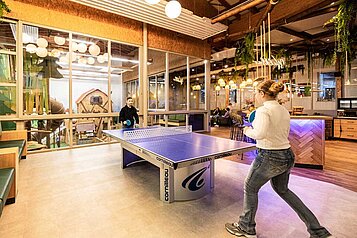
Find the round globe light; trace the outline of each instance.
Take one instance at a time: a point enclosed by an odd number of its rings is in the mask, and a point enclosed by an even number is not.
[[[58,36],[56,36],[55,35],[54,40],[57,45],[64,45],[66,40],[65,39],[65,38]]]
[[[197,91],[201,90],[201,86],[199,85],[197,85],[196,88]]]
[[[36,45],[32,44],[28,44],[26,47],[26,51],[30,53],[35,53],[37,48]]]
[[[103,55],[99,55],[97,58],[97,61],[102,64],[103,63],[105,62],[105,59]]]
[[[229,83],[230,86],[234,84],[234,81],[232,80],[230,80]]]
[[[181,13],[181,5],[178,1],[174,0],[172,0],[166,4],[165,8],[165,12],[167,16],[168,17],[172,19],[178,18]]]
[[[54,49],[51,51],[51,55],[54,57],[58,58],[60,55],[60,51],[56,49]]]
[[[36,50],[36,55],[43,58],[47,56],[48,52],[46,48],[38,47]]]
[[[59,61],[62,63],[68,63],[68,61],[67,57],[63,56],[59,58]]]
[[[160,2],[160,0],[144,0],[149,4],[153,4],[151,5],[156,4]]]
[[[78,51],[81,53],[85,53],[87,50],[87,45],[83,43],[79,43],[81,44],[78,44]]]
[[[103,56],[106,62],[108,62],[108,57],[109,57],[108,53],[104,53]]]
[[[221,88],[218,84],[215,88],[216,91],[220,91],[221,89]]]
[[[77,60],[77,54],[73,52],[72,52],[71,56],[72,60],[71,58],[72,62],[73,62]],[[67,60],[69,63],[69,57],[70,55],[69,51],[66,55]]]
[[[92,57],[88,57],[87,62],[88,64],[93,65],[95,63],[95,59]]]
[[[90,46],[89,49],[89,53],[93,56],[98,56],[100,54],[100,50],[99,46],[98,46],[95,44],[94,44]]]
[[[87,59],[83,57],[79,59],[78,62],[80,64],[87,64]]]
[[[254,81],[250,78],[248,78],[246,82],[248,84],[252,84],[253,82]]]
[[[225,89],[229,89],[229,85],[227,85],[226,84]]]
[[[38,38],[36,42],[39,47],[42,48],[46,48],[48,45],[48,41],[46,39],[42,38]]]
[[[72,42],[72,51],[74,52],[78,50],[78,44],[76,42]]]

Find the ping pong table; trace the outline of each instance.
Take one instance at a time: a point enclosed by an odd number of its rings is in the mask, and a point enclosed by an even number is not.
[[[246,152],[255,149],[255,144],[230,140],[192,132],[192,126],[177,127],[131,128],[115,130],[103,130],[105,134],[119,141],[122,148],[122,169],[143,159],[160,168],[160,199],[164,202],[168,203],[176,201],[183,201],[197,199],[204,196],[212,191],[214,187],[214,160],[225,157]]]

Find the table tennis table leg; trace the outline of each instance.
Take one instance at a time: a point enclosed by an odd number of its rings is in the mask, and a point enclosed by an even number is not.
[[[215,170],[214,166],[215,164],[215,160],[211,160],[210,163],[210,184],[211,192],[214,188],[214,184],[215,174]]]
[[[174,169],[173,169],[166,165],[162,164],[160,167],[160,200],[164,202],[165,203],[170,203],[174,201]]]

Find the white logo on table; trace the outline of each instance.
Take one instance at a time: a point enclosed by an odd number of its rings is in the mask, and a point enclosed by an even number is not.
[[[182,183],[182,187],[183,187],[190,190],[191,191],[196,191],[203,187],[205,184],[204,178],[201,178],[204,173],[206,172],[209,167],[210,166],[206,167],[205,167],[197,171],[190,175],[186,178],[184,180]]]
[[[164,197],[165,201],[169,201],[169,174],[168,169],[165,169],[164,174],[164,190],[165,194]]]

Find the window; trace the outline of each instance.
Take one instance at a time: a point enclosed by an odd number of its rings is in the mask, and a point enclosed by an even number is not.
[[[0,115],[16,115],[16,98],[17,96],[16,77],[16,24],[13,23],[3,22],[0,21]]]
[[[318,96],[317,100],[320,101],[335,101],[336,97],[336,82],[335,78],[334,73],[321,73],[319,76],[318,83],[317,81]]]
[[[169,93],[169,111],[183,110],[187,110],[187,58],[188,57],[174,54],[169,54],[169,86],[170,84]]]
[[[30,115],[34,114],[38,115],[53,114],[65,114],[69,107],[69,34],[54,30],[25,25],[23,27],[23,74],[24,114]]]

